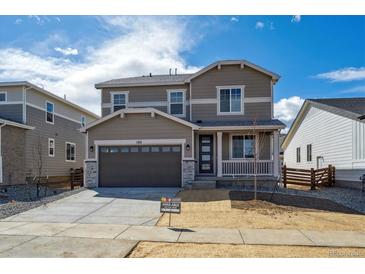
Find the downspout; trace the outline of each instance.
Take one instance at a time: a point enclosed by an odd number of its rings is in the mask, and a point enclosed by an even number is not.
[[[3,175],[2,160],[2,137],[1,139],[2,135],[2,129],[5,125],[6,127],[6,124],[4,124],[0,126],[0,183],[3,183]]]
[[[189,109],[190,113],[190,117],[189,117],[191,122],[193,121],[192,116],[192,83],[190,80],[189,89],[189,104],[190,108]]]

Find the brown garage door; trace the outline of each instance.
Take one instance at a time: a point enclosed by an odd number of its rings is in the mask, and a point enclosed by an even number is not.
[[[104,187],[181,187],[181,146],[106,146],[99,148],[99,186]]]

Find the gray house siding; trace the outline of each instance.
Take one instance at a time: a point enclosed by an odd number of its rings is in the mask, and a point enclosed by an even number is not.
[[[45,94],[43,94],[36,90],[32,89],[28,89],[26,92],[27,105],[28,104],[35,106],[39,108],[45,109],[46,100],[54,104],[54,112],[62,116],[65,116],[79,122],[81,121],[81,116],[85,116],[87,124],[88,123],[96,119],[94,118],[89,115],[85,113],[82,113],[78,110],[70,106],[63,102]]]
[[[25,175],[25,134],[26,130],[19,128],[10,126],[6,126],[1,129],[1,135],[2,144],[1,142],[3,177],[3,184],[20,184],[24,183]]]
[[[150,114],[126,114],[124,118],[122,118],[118,115],[88,130],[89,146],[94,144],[94,141],[99,140],[129,140],[152,139],[186,139],[186,144],[189,144],[192,148],[192,130],[190,127],[183,125],[164,117],[157,115],[153,118]],[[192,157],[191,149],[189,150],[185,150],[185,157]],[[89,158],[96,158],[95,151],[89,153]]]
[[[38,158],[37,150],[40,145],[42,151],[43,161],[43,175],[56,176],[64,176],[69,175],[70,168],[78,168],[83,166],[83,161],[85,158],[85,136],[79,132],[80,124],[60,117],[56,115],[54,117],[54,125],[45,122],[45,111],[28,106],[27,107],[27,123],[35,127],[34,130],[26,132],[26,172],[31,172],[35,174],[37,167],[34,160]],[[76,162],[66,162],[66,142],[76,143]],[[48,138],[52,138],[55,139],[55,157],[48,157]]]
[[[23,104],[0,104],[0,118],[6,119],[17,122],[22,123],[23,121]]]

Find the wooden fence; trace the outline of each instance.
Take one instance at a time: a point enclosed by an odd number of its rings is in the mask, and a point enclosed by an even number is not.
[[[282,182],[286,188],[288,184],[305,186],[309,186],[313,191],[318,186],[333,186],[335,182],[335,167],[329,165],[328,167],[319,169],[309,169],[287,168],[285,164],[282,168]]]
[[[75,186],[83,186],[83,177],[84,175],[83,168],[76,169],[72,169],[72,167],[70,171],[71,183],[71,190],[73,190]]]

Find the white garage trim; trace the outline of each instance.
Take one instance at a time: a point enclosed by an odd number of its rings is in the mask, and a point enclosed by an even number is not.
[[[158,145],[180,145],[181,147],[181,187],[183,187],[183,180],[184,176],[183,171],[183,161],[185,158],[185,147],[186,139],[136,139],[132,140],[96,140],[94,141],[95,149],[95,156],[97,163],[97,172],[98,174],[97,179],[97,183],[99,187],[99,146],[128,146],[135,145],[139,146]]]

